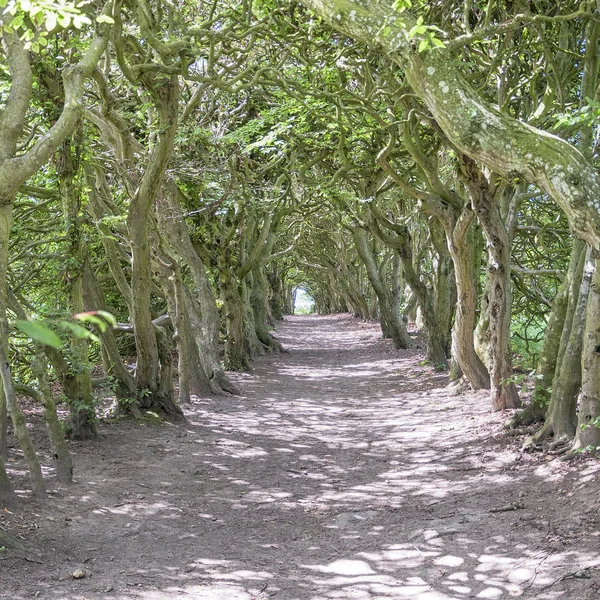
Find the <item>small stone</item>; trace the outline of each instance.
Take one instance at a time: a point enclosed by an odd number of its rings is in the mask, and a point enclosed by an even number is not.
[[[86,577],[86,572],[81,569],[75,570],[72,574],[73,579],[82,579]]]

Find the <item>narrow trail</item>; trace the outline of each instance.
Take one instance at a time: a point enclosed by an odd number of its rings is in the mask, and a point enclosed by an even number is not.
[[[346,316],[320,317],[290,317],[276,332],[289,353],[258,358],[253,373],[236,376],[245,397],[197,400],[187,412],[188,424],[157,426],[122,423],[102,426],[103,439],[72,445],[78,482],[72,488],[56,490],[48,506],[27,505],[25,516],[8,518],[12,532],[21,529],[25,539],[41,550],[32,562],[11,551],[0,559],[0,598],[159,600],[182,598],[205,600],[342,600],[508,598],[587,600],[599,597],[600,570],[598,463],[587,460],[574,465],[518,453],[517,442],[499,436],[502,415],[490,415],[486,395],[447,396],[445,376],[420,365],[419,350],[395,352],[373,324],[362,324]],[[73,580],[76,569],[84,570],[85,578]]]

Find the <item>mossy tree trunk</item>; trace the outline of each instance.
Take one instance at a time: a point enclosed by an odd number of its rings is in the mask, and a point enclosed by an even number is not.
[[[453,261],[445,242],[445,235],[440,223],[435,219],[429,219],[428,227],[430,232],[432,245],[434,250],[433,267],[433,283],[434,307],[440,326],[440,330],[445,337],[443,341],[446,356],[451,356],[451,344],[454,312],[457,302],[457,289]]]
[[[7,356],[4,344],[0,344],[0,376],[3,382],[8,410],[13,424],[15,435],[22,449],[29,470],[33,495],[44,500],[47,496],[46,486],[43,477],[40,463],[35,449],[28,431],[25,419],[17,404],[17,400]]]
[[[2,378],[4,385],[4,392],[0,398],[0,454],[5,454],[7,404],[9,413],[20,421],[18,406],[7,398],[12,395],[12,380],[7,383],[10,378],[10,369],[7,362],[6,283],[9,238],[12,224],[12,209],[18,189],[47,162],[53,153],[73,130],[80,117],[84,82],[94,70],[108,43],[109,28],[106,24],[98,26],[85,53],[77,63],[64,66],[62,71],[64,95],[64,102],[60,115],[47,132],[23,154],[18,150],[27,124],[34,81],[28,52],[25,47],[25,42],[16,34],[2,28],[2,48],[7,60],[10,82],[10,90],[4,101],[3,109],[0,113],[0,343],[3,356]],[[36,481],[34,490],[40,496],[46,492],[41,483]],[[4,17],[12,20],[13,16],[6,12]],[[107,15],[110,7],[106,6],[103,10]]]
[[[83,236],[80,226],[81,188],[76,179],[79,169],[81,135],[79,131],[76,142],[68,137],[55,155],[55,162],[63,211],[67,251],[64,276],[65,289],[69,309],[73,315],[84,311],[82,282],[84,265],[87,259]],[[87,339],[73,336],[69,345],[72,375],[72,384],[68,390],[75,396],[67,396],[71,417],[71,432],[74,439],[85,440],[97,435],[95,423],[96,418],[91,379],[91,369],[89,361]]]
[[[226,369],[234,371],[246,371],[250,369],[251,352],[245,326],[245,311],[240,283],[237,279],[231,267],[224,264],[219,270],[219,286],[226,322],[225,361]]]
[[[412,243],[410,233],[405,225],[392,223],[372,202],[369,207],[374,218],[372,223],[377,236],[388,246],[397,252],[402,264],[404,279],[415,296],[423,318],[427,339],[427,360],[436,365],[447,366],[447,341],[451,332],[445,330],[439,320],[436,312],[432,294],[420,277],[413,262]]]
[[[34,343],[34,355],[31,365],[31,370],[38,383],[38,390],[25,386],[24,392],[44,406],[44,417],[48,432],[51,447],[52,457],[55,466],[57,479],[60,483],[69,484],[73,482],[73,466],[71,456],[65,438],[65,432],[57,414],[56,406],[48,374],[48,362],[45,349],[40,343]],[[12,290],[8,290],[8,304],[12,312],[21,320],[27,320],[28,316],[25,310]]]
[[[457,301],[453,334],[453,354],[456,358],[461,370],[474,390],[490,388],[490,379],[488,370],[475,351],[474,336],[477,302],[476,280],[479,274],[475,271],[474,251],[472,237],[472,224],[475,214],[466,203],[457,219],[453,215],[449,215],[446,232],[448,245],[453,258],[456,277],[457,295]]]
[[[151,296],[152,290],[150,229],[153,206],[160,190],[173,147],[178,122],[177,111],[179,92],[179,82],[177,76],[152,78],[147,84],[153,97],[157,121],[156,143],[150,151],[147,164],[130,203],[127,220],[132,258],[131,291],[132,299],[132,319],[134,326],[137,359],[136,378],[139,406],[144,409],[155,410],[177,420],[183,418],[183,414],[170,393],[172,382],[166,381],[170,375],[169,364],[161,364],[161,356],[167,360],[168,352],[160,352],[158,336],[163,334],[156,330],[152,322]]]
[[[573,284],[575,279],[577,291],[579,288],[585,252],[585,242],[575,240],[571,254],[570,263],[563,281],[553,302],[545,329],[543,343],[536,369],[535,384],[531,404],[516,417],[514,424],[520,424],[527,425],[535,421],[542,421],[546,416],[551,397],[552,387],[561,353],[561,340],[563,330],[570,330],[570,324],[574,310],[571,311],[571,319],[567,319],[569,304],[574,305],[574,301],[569,299],[573,296]]]
[[[580,264],[582,275],[577,274],[573,277],[572,292],[573,298],[569,306],[561,341],[561,349],[559,353],[546,420],[543,427],[534,437],[534,441],[540,441],[550,435],[554,435],[555,439],[565,438],[570,439],[575,435],[577,424],[577,398],[580,391],[582,379],[582,357],[583,335],[586,323],[586,313],[594,265],[589,246],[586,251],[585,258]]]
[[[131,403],[136,397],[136,387],[134,379],[127,369],[120,354],[115,336],[111,328],[107,328],[99,333],[103,365],[106,374],[115,384],[115,393],[122,411],[127,411]],[[84,266],[82,283],[84,304],[85,310],[95,310],[108,311],[105,297],[101,286],[90,264],[87,260]]]
[[[173,339],[177,345],[179,388],[179,404],[190,404],[192,394],[203,398],[212,394],[209,378],[204,369],[194,335],[194,328],[192,324],[191,317],[195,307],[189,302],[190,296],[182,277],[180,268],[174,256],[166,254],[164,250],[165,244],[158,244],[162,249],[162,255],[157,256],[156,272],[167,301],[167,308],[173,331]]]
[[[18,499],[11,481],[6,471],[4,458],[0,457],[0,509],[5,508],[9,510],[16,510],[18,506]]]
[[[587,308],[586,323],[583,342],[582,361],[582,376],[581,391],[579,395],[579,409],[577,429],[573,449],[587,449],[596,452],[600,449],[600,259],[594,259],[594,272],[592,277]]]
[[[488,267],[487,271],[488,283],[482,301],[482,308],[489,316],[489,323],[487,331],[492,408],[498,410],[517,408],[521,403],[512,377],[513,373],[510,343],[510,316],[511,296],[510,263],[511,250],[508,234],[500,215],[500,210],[491,192],[486,178],[472,160],[465,158],[463,162],[465,173],[465,182],[470,192],[475,212],[485,234],[488,253]]]
[[[283,351],[283,347],[273,336],[269,330],[269,286],[263,265],[260,263],[251,270],[252,284],[250,292],[250,303],[252,308],[254,319],[254,324],[258,338],[263,345],[270,351],[277,352]]]
[[[39,390],[38,398],[44,407],[44,416],[49,436],[53,462],[55,467],[57,480],[63,484],[71,484],[73,480],[73,468],[72,459],[66,442],[65,435],[62,425],[58,418],[56,406],[48,376],[47,359],[42,347],[37,347],[36,355],[32,364],[32,372],[38,380]]]
[[[194,247],[182,214],[180,200],[181,194],[173,182],[165,185],[158,201],[158,210],[159,224],[162,234],[175,255],[180,257],[182,264],[189,269],[193,286],[184,285],[183,294],[192,336],[204,371],[209,381],[211,392],[216,394],[229,393],[235,394],[240,393],[226,375],[220,362],[219,349],[219,331],[220,325],[216,299],[201,257]]]
[[[376,255],[369,246],[367,232],[365,228],[355,227],[352,232],[356,249],[366,268],[367,275],[377,297],[379,305],[381,329],[384,337],[390,338],[397,349],[411,347],[411,341],[398,308],[397,294],[399,290],[389,286],[382,280],[380,271],[378,267]]]

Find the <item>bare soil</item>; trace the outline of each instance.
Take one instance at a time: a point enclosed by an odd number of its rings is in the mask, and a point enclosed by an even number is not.
[[[486,394],[448,395],[445,376],[423,365],[421,350],[394,351],[375,325],[360,323],[347,316],[287,318],[276,333],[290,353],[257,358],[254,373],[235,376],[245,396],[198,399],[186,410],[187,424],[122,421],[102,424],[99,440],[71,444],[77,482],[69,488],[55,487],[48,502],[42,505],[29,499],[24,469],[15,448],[10,465],[23,490],[23,510],[18,514],[2,513],[0,525],[29,546],[28,552],[7,549],[0,553],[0,598],[14,600],[29,598],[83,600],[157,600],[186,598],[204,600],[337,600],[511,598],[590,600],[600,597],[600,502],[597,461],[585,457],[568,463],[540,454],[521,454],[520,441],[501,432],[507,414],[491,414]],[[33,431],[40,441],[44,424],[34,419]]]

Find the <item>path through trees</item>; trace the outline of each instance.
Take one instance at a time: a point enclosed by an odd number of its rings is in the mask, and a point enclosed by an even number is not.
[[[342,316],[288,317],[276,334],[290,352],[257,358],[254,372],[235,376],[244,396],[196,400],[185,412],[189,422],[172,424],[102,423],[100,439],[72,443],[77,485],[52,490],[50,501],[42,505],[27,501],[21,514],[2,513],[0,520],[13,534],[26,533],[27,544],[40,551],[8,549],[0,555],[0,598],[160,600],[182,598],[205,600],[345,600],[486,598],[597,599],[600,580],[597,537],[590,535],[598,527],[597,464],[589,459],[566,463],[538,454],[520,454],[515,438],[489,435],[501,431],[502,415],[489,413],[486,391],[448,398],[445,375],[419,364],[425,355],[417,349],[394,351],[391,341],[382,341],[378,327]],[[34,419],[34,439],[41,435],[42,421]],[[86,577],[72,579],[78,569]]]

